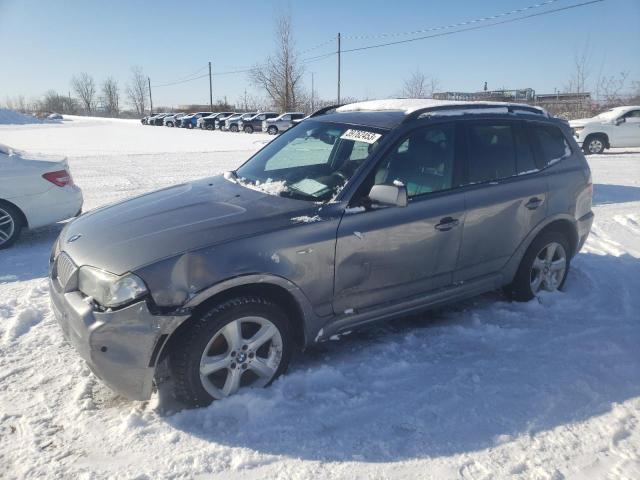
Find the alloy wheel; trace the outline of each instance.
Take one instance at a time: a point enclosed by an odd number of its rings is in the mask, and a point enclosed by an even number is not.
[[[596,138],[597,139],[593,139],[589,142],[588,147],[589,152],[593,154],[597,154],[601,153],[604,149],[604,145],[602,141],[600,139]]]
[[[552,242],[541,249],[534,259],[530,275],[530,284],[532,292],[536,294],[542,290],[553,292],[557,290],[562,283],[567,267],[567,257],[565,249],[560,243]]]
[[[200,378],[203,388],[215,399],[220,399],[233,394],[241,387],[264,387],[273,379],[279,367],[282,356],[283,340],[279,330],[271,321],[265,318],[256,316],[248,316],[231,321],[215,333],[205,348],[200,361]]]
[[[13,235],[15,231],[15,224],[12,216],[5,210],[0,207],[0,245],[2,245],[8,241]]]

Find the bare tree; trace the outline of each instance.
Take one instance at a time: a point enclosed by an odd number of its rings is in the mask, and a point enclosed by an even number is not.
[[[143,116],[146,112],[147,100],[149,93],[147,78],[144,74],[142,68],[137,66],[131,68],[131,76],[130,83],[127,84],[126,91],[130,103],[135,109],[139,116]]]
[[[298,107],[302,88],[302,78],[304,70],[303,66],[296,55],[292,31],[292,24],[290,12],[281,14],[276,20],[276,51],[268,57],[265,63],[254,66],[249,75],[251,83],[265,90],[275,107],[283,111],[293,110]]]
[[[574,52],[574,68],[571,74],[568,82],[564,90],[568,93],[581,93],[587,91],[587,83],[589,80],[591,72],[591,51],[587,42],[581,52]]]
[[[612,107],[621,105],[625,103],[625,89],[629,75],[629,71],[623,71],[618,75],[602,76],[598,79],[596,87],[596,99],[605,107]]]
[[[72,87],[79,99],[86,113],[90,115],[94,112],[96,97],[96,88],[94,80],[89,74],[83,72],[76,76],[72,77],[71,83]]]
[[[433,98],[433,95],[440,85],[438,80],[436,78],[426,75],[421,70],[417,70],[412,73],[410,77],[404,81],[404,83],[401,96],[409,98]]]
[[[109,116],[118,116],[119,112],[119,96],[120,98],[119,87],[117,81],[111,77],[109,77],[102,83],[102,95],[101,100],[105,109],[105,113]]]

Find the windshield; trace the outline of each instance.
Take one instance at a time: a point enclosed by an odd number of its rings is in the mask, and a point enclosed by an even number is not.
[[[274,140],[235,172],[238,181],[251,188],[256,188],[267,193],[304,200],[325,201],[332,199],[342,188],[377,147],[382,135],[366,127],[361,129],[345,125],[317,122],[308,120],[289,130]]]

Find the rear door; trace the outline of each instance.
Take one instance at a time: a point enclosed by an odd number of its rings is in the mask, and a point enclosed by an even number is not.
[[[457,188],[456,128],[454,122],[417,128],[399,141],[391,151],[387,153],[361,190],[368,192],[372,184],[405,185],[409,198],[407,207],[360,208],[348,209],[339,225],[336,252],[334,311],[339,314],[351,310],[363,309],[388,302],[394,302],[450,285],[458,256],[464,218],[464,193]]]
[[[458,282],[477,278],[499,272],[529,232],[546,217],[547,181],[537,161],[526,123],[518,121],[492,120],[464,121],[466,144],[466,184],[465,201],[467,209],[460,255],[454,281]]]

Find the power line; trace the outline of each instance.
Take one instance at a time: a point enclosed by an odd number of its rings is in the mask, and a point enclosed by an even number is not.
[[[382,38],[415,35],[429,32],[462,27],[477,23],[489,21],[527,11],[533,9],[548,6],[561,0],[548,0],[543,2],[516,9],[509,11],[465,21],[452,24],[411,31],[375,34],[367,35],[348,35],[343,37],[344,39],[355,40]]]
[[[409,39],[370,45],[366,46],[343,50],[342,53],[352,52],[366,50],[399,44],[403,44],[426,39],[451,35],[468,31],[477,30],[514,22],[540,16],[551,14],[597,3],[600,3],[606,0],[593,0],[581,3],[527,15],[515,18],[504,20],[485,25],[479,25],[456,30],[448,32],[442,32],[435,34]]]
[[[157,88],[165,87],[170,86],[186,83],[197,80],[203,78],[210,76],[207,72],[206,74],[202,75],[192,78],[189,79],[176,81],[162,84],[152,85],[152,87]]]

